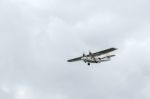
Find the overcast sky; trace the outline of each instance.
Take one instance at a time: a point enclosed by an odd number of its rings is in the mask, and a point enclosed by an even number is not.
[[[122,1],[118,0],[0,0],[0,99],[150,99],[150,55],[150,0],[126,0]],[[112,61],[99,64],[92,64],[90,68],[82,62],[68,63],[65,60],[76,57],[88,52],[89,49],[93,52],[105,49],[110,47],[115,47],[119,49],[115,53],[117,56],[112,59]]]

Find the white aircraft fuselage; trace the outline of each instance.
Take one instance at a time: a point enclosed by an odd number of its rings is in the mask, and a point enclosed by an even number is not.
[[[110,58],[106,56],[106,57],[101,58],[99,57],[94,57],[91,56],[87,57],[82,57],[81,60],[83,60],[86,64],[86,62],[91,63],[100,63],[106,61],[110,61]]]

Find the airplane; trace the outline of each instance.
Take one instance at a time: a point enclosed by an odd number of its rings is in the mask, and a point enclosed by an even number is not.
[[[117,50],[117,48],[108,48],[110,49],[106,49],[98,52],[93,53],[89,51],[89,53],[90,54],[86,55],[83,53],[83,55],[79,57],[67,60],[68,62],[83,61],[86,63],[88,64],[86,65],[90,65],[92,63],[99,63],[107,61],[110,61],[111,57],[117,56],[115,55],[106,55],[109,53],[113,51]]]

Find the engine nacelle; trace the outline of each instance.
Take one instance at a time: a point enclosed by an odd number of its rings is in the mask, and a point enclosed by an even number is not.
[[[83,57],[87,57],[86,56],[83,52]]]
[[[93,54],[90,50],[89,52],[89,56],[91,56],[92,58]]]

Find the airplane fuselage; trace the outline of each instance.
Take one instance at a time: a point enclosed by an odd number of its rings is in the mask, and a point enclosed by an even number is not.
[[[109,61],[111,59],[109,58],[102,59],[98,57],[94,57],[90,56],[91,57],[83,57],[82,59],[86,64],[86,62],[89,63],[100,63],[105,61]]]

